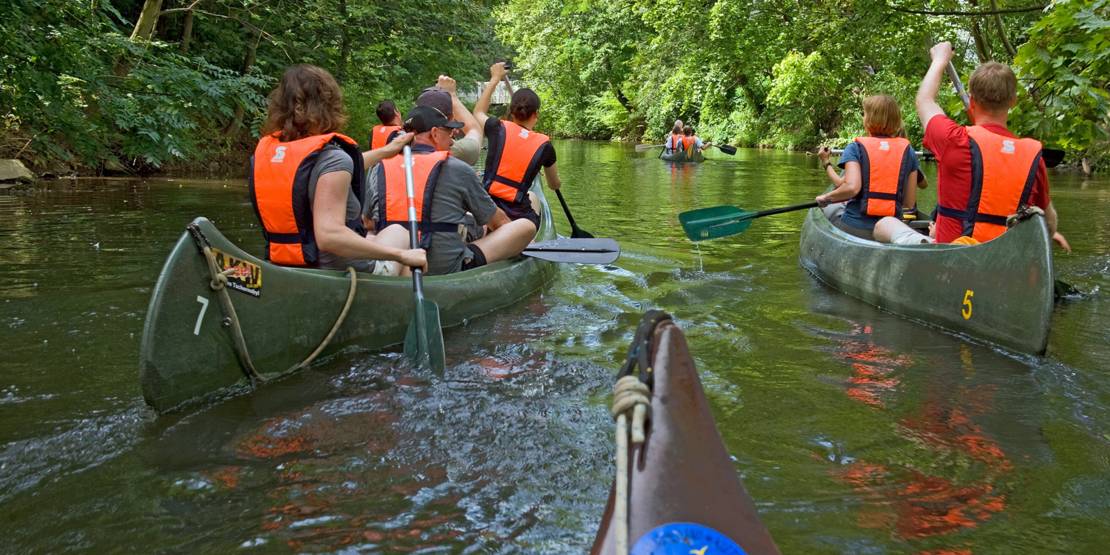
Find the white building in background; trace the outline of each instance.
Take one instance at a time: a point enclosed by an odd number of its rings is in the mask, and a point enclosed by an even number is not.
[[[462,101],[469,104],[475,103],[486,85],[485,81],[476,82],[472,87],[464,88],[460,87],[459,96]],[[503,81],[495,90],[491,102],[494,105],[508,105],[512,97]]]

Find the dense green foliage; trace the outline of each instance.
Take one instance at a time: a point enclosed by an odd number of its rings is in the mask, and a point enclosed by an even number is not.
[[[441,73],[450,73],[464,83],[483,77],[490,60],[503,53],[493,34],[490,2],[479,0],[446,3],[435,0],[415,0],[388,5],[344,0],[200,0],[131,1],[11,0],[0,7],[0,59],[3,75],[0,87],[0,157],[21,157],[39,168],[54,171],[118,169],[142,172],[170,165],[192,168],[205,161],[226,161],[230,167],[240,167],[249,151],[265,108],[265,97],[284,68],[293,63],[314,63],[331,71],[344,87],[350,120],[346,132],[360,140],[375,122],[374,105],[383,98],[395,98],[402,107]],[[145,4],[158,17],[148,37],[137,23]]]
[[[1052,145],[1093,156],[1107,155],[1107,85],[1110,42],[1107,1],[1073,0],[1054,2],[1049,9],[969,16],[963,14],[1028,7],[1028,2],[937,0],[926,3],[928,12],[960,12],[955,15],[915,14],[921,3],[863,0],[800,2],[784,0],[638,0],[618,3],[595,0],[509,0],[499,19],[499,35],[519,52],[519,64],[546,103],[541,125],[558,134],[591,137],[660,138],[676,117],[699,124],[698,134],[739,144],[796,148],[825,143],[842,144],[862,131],[861,99],[869,94],[888,93],[899,99],[908,134],[917,141],[923,132],[913,110],[914,93],[928,64],[927,47],[934,36],[954,41],[958,53],[956,62],[965,78],[976,63],[990,58],[1013,64],[1033,95],[1022,95],[1014,126],[1018,132],[1036,133]],[[950,113],[959,113],[962,105],[947,89],[941,100]]]

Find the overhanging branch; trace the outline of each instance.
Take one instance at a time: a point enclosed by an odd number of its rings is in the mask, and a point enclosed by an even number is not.
[[[977,17],[1016,13],[1022,13],[1038,11],[1043,11],[1048,5],[1033,6],[1013,8],[1006,8],[982,11],[940,11],[918,10],[886,4],[889,9],[900,12],[921,15],[946,16],[964,16]]]

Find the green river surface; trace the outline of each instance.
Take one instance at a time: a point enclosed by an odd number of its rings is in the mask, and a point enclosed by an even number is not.
[[[1110,179],[1053,173],[1051,190],[1075,254],[1056,253],[1057,275],[1085,293],[1058,304],[1046,357],[1019,356],[897,318],[823,287],[798,265],[798,243],[803,211],[761,219],[740,236],[696,245],[686,241],[677,222],[678,212],[722,203],[760,210],[808,201],[827,184],[814,156],[742,149],[734,158],[716,152],[702,165],[675,167],[617,144],[559,141],[557,147],[565,194],[582,228],[620,241],[624,254],[614,266],[563,266],[553,284],[521,305],[446,332],[449,368],[444,378],[411,369],[398,353],[345,352],[326,357],[298,375],[245,395],[160,418],[145,406],[138,383],[138,349],[147,303],[164,258],[191,218],[204,214],[253,253],[262,243],[242,180],[136,179],[41,182],[30,190],[0,194],[0,532],[3,552],[410,552],[583,553],[593,540],[613,476],[612,422],[607,410],[612,381],[642,311],[656,306],[671,312],[685,329],[728,451],[773,536],[785,553],[1104,553],[1110,532]],[[555,205],[557,226],[569,235],[569,226]]]

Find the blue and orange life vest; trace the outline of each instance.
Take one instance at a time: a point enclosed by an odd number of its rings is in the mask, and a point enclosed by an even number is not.
[[[294,266],[315,266],[318,260],[319,251],[314,238],[312,199],[308,197],[310,176],[321,152],[330,144],[339,145],[353,160],[351,188],[360,203],[364,202],[364,183],[363,158],[356,142],[345,135],[334,133],[311,136],[288,142],[281,142],[279,132],[261,138],[252,157],[248,185],[251,200],[261,224],[266,243],[266,258],[276,264]],[[361,234],[366,233],[360,221],[356,219],[346,221],[346,226]]]
[[[527,192],[538,173],[544,148],[549,141],[549,137],[543,134],[531,131],[511,121],[502,121],[498,131],[489,137],[488,151],[483,184],[491,196],[512,203],[521,203],[525,201]]]
[[[372,130],[369,143],[371,150],[381,148],[387,145],[397,136],[403,133],[402,126],[382,125],[375,125]]]
[[[432,232],[458,232],[458,223],[433,222],[431,215],[432,205],[439,174],[450,153],[446,151],[422,150],[418,144],[413,151],[413,199],[421,248],[429,248]],[[390,225],[397,224],[409,229],[408,202],[403,156],[395,156],[381,162],[383,176],[378,181],[378,205],[375,228],[379,231]]]
[[[940,215],[961,220],[963,227],[962,233],[981,242],[986,242],[1003,234],[1006,230],[1007,217],[1018,212],[1022,206],[1027,205],[1041,160],[1042,146],[1040,142],[1030,138],[1012,138],[992,132],[980,126],[968,126],[967,129],[971,154],[971,184],[967,206],[961,208],[939,205],[938,210]]]
[[[912,169],[914,153],[908,140],[900,137],[878,137],[868,136],[855,139],[860,148],[861,183],[860,200],[860,210],[862,214],[874,217],[892,216],[901,218],[903,201]]]

